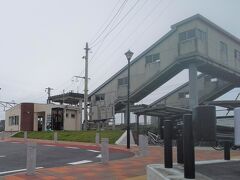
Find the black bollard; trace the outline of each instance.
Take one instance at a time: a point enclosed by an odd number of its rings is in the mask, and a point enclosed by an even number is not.
[[[169,120],[165,120],[164,123],[164,158],[165,168],[172,168],[173,161],[172,158],[172,122]]]
[[[225,141],[224,144],[224,160],[230,160],[230,142],[229,141]]]
[[[177,137],[177,163],[182,164],[183,164],[184,160],[183,162],[183,138],[182,133],[179,133]]]
[[[195,163],[194,146],[193,132],[192,125],[192,116],[191,114],[187,114],[183,116],[184,122],[184,129],[183,142],[183,146],[184,154],[183,152],[184,164],[184,177],[188,179],[194,179],[195,177]]]

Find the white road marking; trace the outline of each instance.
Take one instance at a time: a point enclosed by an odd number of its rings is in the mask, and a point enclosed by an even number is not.
[[[100,153],[97,157],[96,155],[96,158],[102,158],[102,155]]]
[[[87,151],[99,153],[100,151],[93,150],[89,150]]]
[[[44,145],[42,146],[53,147],[57,145],[45,144],[47,145]]]
[[[83,161],[79,161],[70,163],[67,164],[74,165],[83,164],[93,162],[89,160],[81,160]]]
[[[21,142],[10,142],[12,143],[19,144]]]
[[[6,171],[0,172],[0,175],[2,175],[6,174],[19,172],[26,171],[26,169],[20,169],[16,170]],[[44,167],[38,167],[35,169],[40,169]]]
[[[66,147],[64,148],[73,149],[79,149],[81,148],[75,147]]]
[[[7,157],[4,155],[0,155],[0,158]]]
[[[201,161],[197,161],[194,163],[200,165],[203,164],[211,164],[218,163],[229,162],[238,161],[240,160],[236,160],[232,159],[233,160],[211,160]]]

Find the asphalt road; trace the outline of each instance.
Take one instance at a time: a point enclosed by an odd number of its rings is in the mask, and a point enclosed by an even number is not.
[[[71,147],[67,145],[63,147],[54,145],[45,145],[37,144],[37,162],[36,166],[45,168],[63,166],[75,164],[81,164],[95,162],[100,162],[101,158],[99,157],[101,153],[98,151],[81,149],[77,147]],[[0,142],[0,176],[17,172],[17,170],[21,170],[26,168],[26,162],[27,148],[26,144],[14,142]],[[128,153],[118,152],[110,152],[110,160],[120,159],[125,158],[133,156]]]
[[[196,171],[214,180],[239,180],[240,178],[240,161],[229,161],[231,162],[215,163],[211,164],[207,164],[197,165],[196,167]]]

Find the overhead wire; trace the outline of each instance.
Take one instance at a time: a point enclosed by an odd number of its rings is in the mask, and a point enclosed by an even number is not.
[[[91,45],[94,46],[94,44],[105,32],[115,19],[121,12],[124,8],[124,7],[126,4],[128,0],[124,0],[124,1],[116,13],[107,25],[97,37],[96,39],[89,43],[93,44]]]

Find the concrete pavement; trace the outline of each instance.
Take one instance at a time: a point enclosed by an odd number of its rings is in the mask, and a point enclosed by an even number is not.
[[[138,147],[132,147],[128,151],[125,146],[121,146],[111,145],[111,147],[119,150],[123,150],[127,152],[131,152],[135,153],[135,156],[127,159],[115,160],[109,162],[108,164],[104,165],[100,163],[94,163],[81,165],[67,166],[53,168],[49,168],[41,169],[36,170],[36,175],[32,176],[28,176],[24,173],[20,173],[15,175],[7,176],[4,177],[5,180],[12,180],[35,179],[78,179],[91,180],[95,179],[112,180],[118,180],[133,178],[133,180],[138,178],[145,179],[146,171],[145,169],[147,164],[163,163],[163,147],[150,147],[150,152],[148,156],[144,157],[138,157]],[[223,152],[214,150],[211,148],[196,148],[195,153],[197,161],[206,160],[223,159]],[[69,144],[82,146],[97,147],[93,144],[81,143],[63,142],[58,142]],[[231,154],[232,158],[240,156],[240,151],[232,151]],[[176,162],[176,150],[174,147],[173,151],[174,155],[174,162]],[[40,140],[41,143],[49,143],[49,141],[44,141]]]

